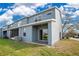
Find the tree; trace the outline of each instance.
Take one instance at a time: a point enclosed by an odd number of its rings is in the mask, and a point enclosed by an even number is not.
[[[67,37],[74,37],[76,34],[76,30],[75,32],[73,25],[68,31],[65,36],[65,37],[69,38]]]
[[[66,37],[67,34],[67,32],[72,33],[73,34],[74,31],[76,31],[76,30],[74,30],[74,29],[76,29],[76,28],[79,29],[79,24],[77,20],[75,23],[73,23],[74,21],[73,19],[74,19],[76,20],[79,19],[79,14],[77,15],[76,13],[79,13],[74,11],[74,12],[71,10],[74,9],[74,8],[68,6],[68,7],[66,6],[66,7],[65,6],[61,6],[59,9],[60,9],[62,16],[62,37],[64,38],[64,37]],[[71,30],[73,26],[73,30]],[[65,8],[68,8],[68,9],[65,9]],[[78,16],[78,18],[75,17]],[[70,33],[69,36],[71,36]],[[72,9],[71,9],[72,8]],[[75,34],[75,33],[74,34]]]
[[[62,20],[62,24],[63,24],[62,29],[62,33],[63,39],[67,34],[65,33],[73,27],[73,25],[71,22],[72,18],[69,14],[64,14],[65,16]]]
[[[63,7],[60,7],[60,9],[62,17],[62,37],[64,38],[65,37],[65,33],[72,27],[71,18],[72,18],[71,13],[73,12],[69,13],[68,11],[65,11]]]

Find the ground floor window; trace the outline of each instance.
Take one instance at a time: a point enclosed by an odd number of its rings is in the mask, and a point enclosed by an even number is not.
[[[6,38],[7,38],[7,31],[3,31],[3,37]]]
[[[11,33],[10,36],[12,37],[20,35],[19,34],[19,29],[17,27],[16,29],[13,29],[9,32]]]

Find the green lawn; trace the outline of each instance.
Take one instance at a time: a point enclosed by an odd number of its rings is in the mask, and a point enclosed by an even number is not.
[[[67,55],[65,56],[72,55],[70,56],[75,55],[79,55],[79,41],[69,40],[61,40],[54,45],[54,47],[51,47],[51,48],[47,46],[43,46],[35,44],[32,44],[20,42],[7,39],[0,39],[0,55],[3,56],[42,56],[40,55],[45,56],[53,56],[51,55],[56,56],[60,56]]]

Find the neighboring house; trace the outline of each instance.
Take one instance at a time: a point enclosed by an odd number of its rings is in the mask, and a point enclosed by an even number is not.
[[[12,38],[17,36],[22,38],[22,41],[27,42],[31,42],[42,43],[40,44],[44,43],[48,45],[54,45],[52,44],[57,43],[55,42],[61,39],[62,39],[62,27],[61,18],[61,14],[59,10],[60,9],[55,8],[51,8],[46,10],[31,16],[22,18],[22,20],[16,22],[7,26],[4,26],[2,29],[2,35],[1,33],[2,37],[5,37]]]

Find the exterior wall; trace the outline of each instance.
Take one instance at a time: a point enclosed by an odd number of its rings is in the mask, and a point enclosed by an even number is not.
[[[24,18],[21,22],[19,21],[20,22],[19,26],[27,24],[27,18]]]
[[[0,28],[0,37],[2,37],[2,28]]]
[[[56,8],[55,10],[55,18],[56,22],[52,22],[52,21],[48,23],[48,45],[54,45],[52,44],[56,43],[56,41],[60,40],[62,38],[62,34],[59,33],[62,33],[62,26],[60,13]]]
[[[7,37],[10,38],[10,30],[8,30],[7,33]]]
[[[32,40],[33,42],[38,41],[38,28],[33,26],[32,35]]]
[[[57,43],[55,42],[59,40],[59,34],[58,27],[57,26],[59,25],[55,23],[57,22],[52,22],[52,21],[48,23],[48,45],[54,45],[52,44]]]
[[[17,22],[11,25],[10,26],[9,28],[12,29],[13,28],[17,28],[18,25]]]
[[[23,31],[21,32],[26,33],[25,37],[23,34],[22,37],[24,42],[32,42],[32,26],[27,26],[29,27],[23,27]]]
[[[6,26],[2,28],[2,31],[6,31],[8,28],[8,26]]]
[[[19,37],[23,37],[23,27],[20,27],[19,30]]]
[[[33,22],[45,20],[52,19],[52,18],[55,19],[55,9],[51,9],[53,10],[50,10],[38,15],[30,17],[28,21],[28,23],[33,23]]]
[[[61,18],[61,14],[56,8],[55,11],[56,22],[58,25],[58,29],[60,36],[59,34],[59,39],[62,39],[62,23]],[[61,34],[60,35],[60,33],[61,33]]]
[[[27,24],[27,18],[25,18],[22,20],[17,22],[10,25],[9,28],[9,29],[18,28],[16,27],[21,27],[23,25]]]

